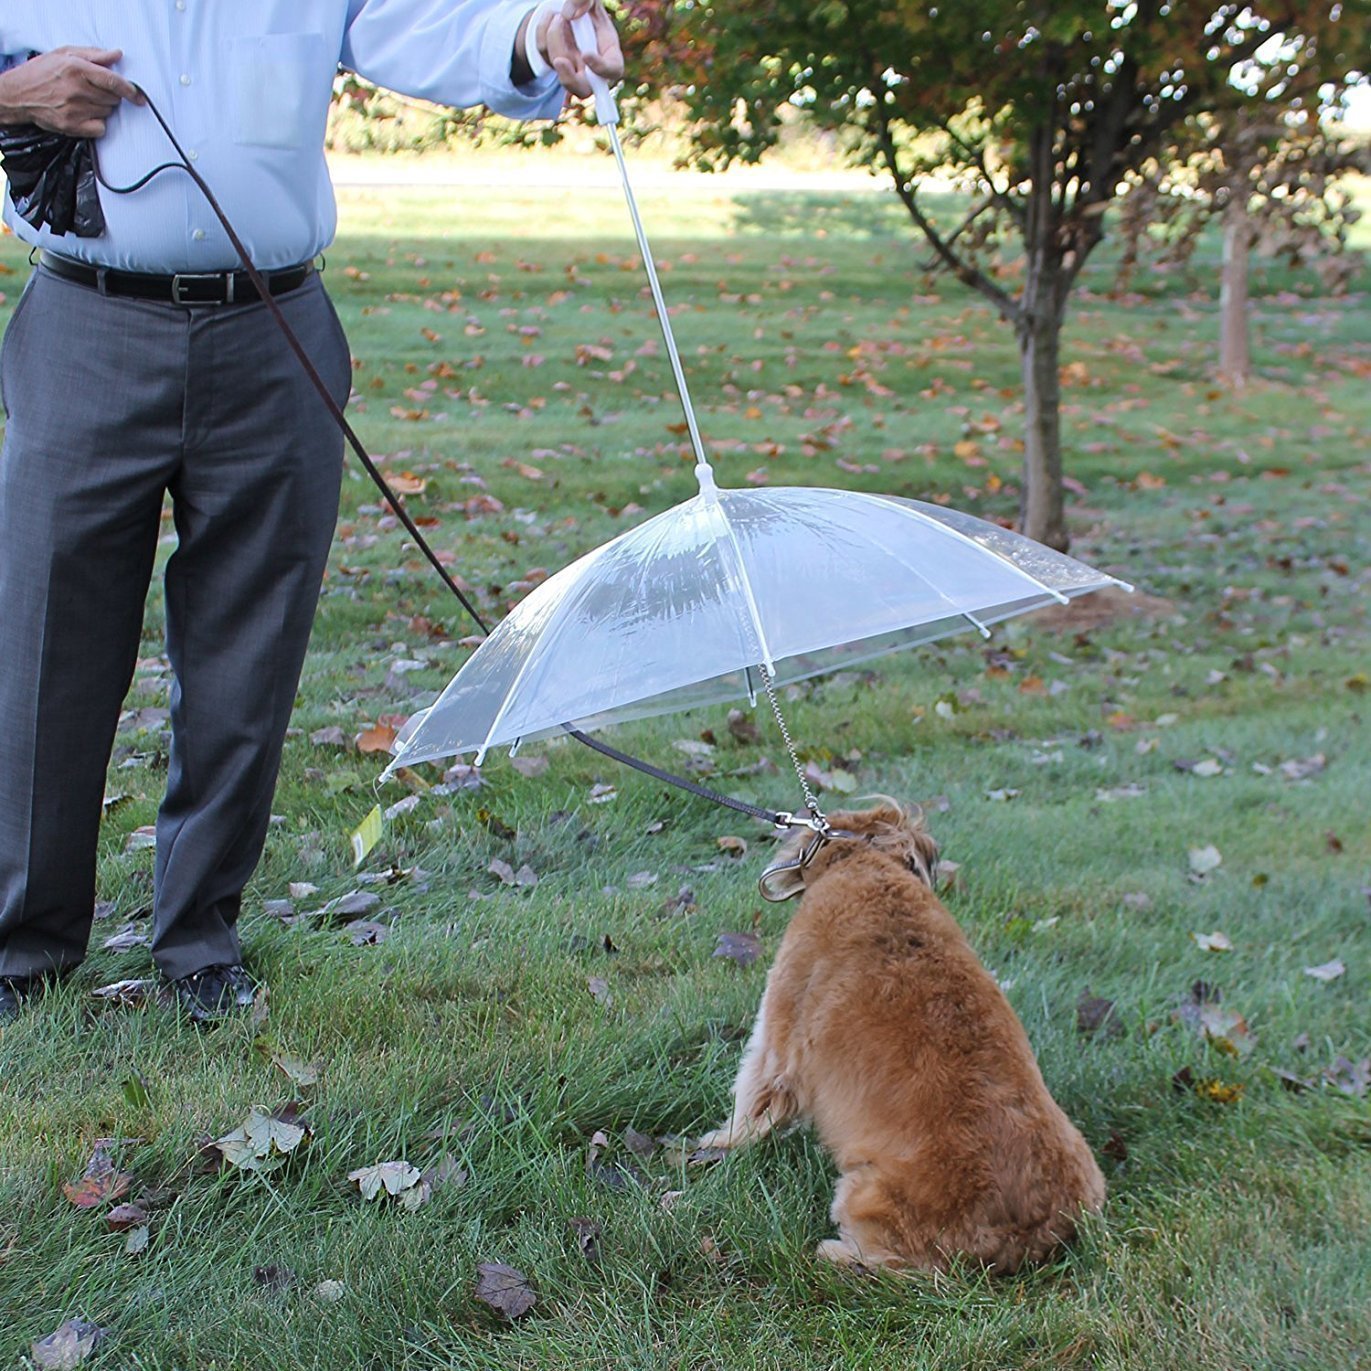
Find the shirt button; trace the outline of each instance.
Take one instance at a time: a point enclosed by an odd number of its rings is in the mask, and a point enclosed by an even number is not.
[[[184,12],[186,8],[186,0],[175,0],[175,9],[178,11]]]
[[[192,238],[197,241],[205,240],[206,236],[206,232],[202,229],[195,229],[192,234]]]
[[[192,83],[191,75],[182,73],[179,79],[181,86],[190,86]]]
[[[199,154],[197,149],[189,149],[187,152],[187,156],[190,161],[194,161],[198,160]]]

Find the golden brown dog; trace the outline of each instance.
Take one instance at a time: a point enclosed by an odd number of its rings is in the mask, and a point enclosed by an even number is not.
[[[1023,1027],[932,889],[938,849],[921,823],[890,801],[868,811],[830,815],[837,836],[799,866],[807,831],[788,841],[765,877],[779,894],[804,893],[783,938],[735,1085],[731,1122],[699,1141],[701,1146],[738,1147],[791,1120],[811,1119],[840,1172],[831,1213],[841,1236],[819,1244],[818,1255],[841,1264],[939,1269],[961,1253],[1004,1273],[1044,1257],[1073,1235],[1081,1212],[1099,1210],[1105,1193],[1103,1177],[1084,1139],[1048,1093]]]

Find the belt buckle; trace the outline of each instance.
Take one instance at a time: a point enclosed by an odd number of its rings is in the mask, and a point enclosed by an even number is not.
[[[232,274],[210,273],[179,273],[172,276],[171,283],[171,298],[173,303],[179,306],[187,306],[197,304],[233,303],[234,295],[234,282]],[[223,289],[217,296],[198,298],[189,298],[183,293],[187,286],[211,282],[219,284]]]

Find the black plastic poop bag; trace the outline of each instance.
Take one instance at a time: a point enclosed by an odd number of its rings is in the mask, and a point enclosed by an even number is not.
[[[94,156],[90,140],[69,137],[26,124],[0,127],[0,157],[8,184],[8,193],[19,214],[37,229],[46,226],[56,235],[72,234],[86,238],[102,236],[106,228],[99,198]]]

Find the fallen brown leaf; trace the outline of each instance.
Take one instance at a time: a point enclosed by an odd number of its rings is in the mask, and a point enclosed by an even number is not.
[[[717,934],[717,942],[712,957],[730,960],[743,967],[750,965],[758,959],[762,952],[761,939],[754,933],[730,933],[726,932]]]
[[[75,1371],[108,1335],[108,1330],[78,1318],[72,1318],[44,1338],[31,1344],[30,1355],[35,1366],[43,1371]]]
[[[536,1302],[536,1296],[526,1275],[518,1269],[503,1263],[481,1263],[477,1268],[476,1299],[493,1309],[508,1321],[513,1321],[526,1315]]]
[[[133,1182],[133,1175],[117,1170],[107,1146],[98,1142],[83,1174],[77,1181],[64,1183],[63,1192],[67,1199],[78,1208],[89,1209],[118,1198],[127,1193]]]
[[[1088,989],[1079,996],[1076,1008],[1076,1023],[1078,1032],[1086,1035],[1101,1034],[1107,1038],[1121,1037],[1126,1029],[1116,1010],[1115,1002],[1106,998],[1093,996]]]

